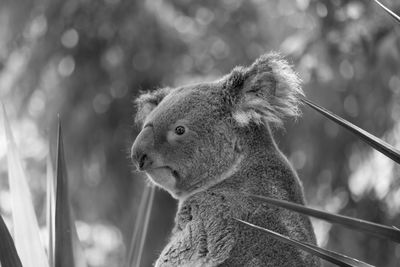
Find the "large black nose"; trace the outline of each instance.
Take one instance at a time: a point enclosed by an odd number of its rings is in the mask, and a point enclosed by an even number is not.
[[[153,162],[150,155],[154,149],[153,148],[153,142],[154,138],[153,131],[153,127],[144,127],[137,137],[133,145],[132,146],[131,152],[131,156],[133,163],[137,166],[138,170],[145,170],[150,168]]]
[[[145,170],[149,168],[151,166],[152,162],[152,161],[148,155],[144,153],[140,153],[136,155],[135,154],[136,159],[135,159],[132,157],[133,162],[136,163],[138,169],[141,170]]]

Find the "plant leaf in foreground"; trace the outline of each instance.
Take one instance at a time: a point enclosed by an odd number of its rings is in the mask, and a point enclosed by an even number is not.
[[[279,207],[287,209],[330,222],[331,223],[335,223],[351,228],[355,230],[364,232],[380,237],[387,239],[390,239],[399,243],[400,243],[400,231],[396,228],[374,223],[367,221],[353,218],[321,211],[283,200],[275,199],[263,196],[244,193],[249,196]]]
[[[272,237],[280,241],[297,247],[298,248],[310,253],[323,259],[339,266],[352,267],[372,267],[374,266],[363,262],[349,257],[335,252],[320,248],[311,244],[295,240],[275,232],[256,225],[250,223],[239,219],[233,218],[237,221],[241,223],[264,232],[268,234]]]
[[[365,142],[391,159],[399,164],[400,164],[400,151],[395,148],[391,145],[353,124],[340,117],[320,106],[316,104],[305,98],[301,98],[301,101],[320,113],[331,120],[347,129],[356,135],[360,138]]]
[[[0,216],[0,241],[1,239],[0,246],[0,260],[1,266],[6,267],[22,267],[22,265],[16,250],[13,240],[3,219],[1,215]]]
[[[31,194],[16,145],[9,123],[4,105],[2,105],[3,113],[3,122],[6,135],[7,143],[8,172],[10,189],[12,206],[12,213],[14,229],[14,240],[18,254],[24,267],[35,267],[39,266],[44,267],[49,266],[47,256],[43,245],[40,238],[40,232],[32,200]]]
[[[54,227],[55,223],[54,218],[55,210],[54,212],[55,195],[54,176],[53,169],[51,161],[50,151],[47,158],[46,169],[47,182],[46,195],[46,202],[47,200],[46,206],[48,235],[48,250],[49,266],[54,267]]]
[[[154,197],[154,186],[145,186],[143,193],[140,199],[139,210],[136,216],[135,227],[133,231],[133,234],[126,265],[128,267],[135,267],[140,266],[143,252],[144,244],[146,240],[146,236]]]
[[[55,267],[74,267],[73,253],[71,229],[70,218],[69,198],[68,193],[68,186],[67,175],[65,167],[65,162],[62,135],[61,125],[59,121],[58,129],[57,142],[56,180],[56,198],[55,221]]]
[[[142,194],[141,197],[139,205],[137,214],[136,215],[135,226],[133,231],[133,235],[131,241],[129,252],[127,259],[126,267],[130,267],[132,266],[134,267],[133,263],[137,261],[137,252],[139,245],[142,233],[141,229],[143,228],[146,209],[148,205],[149,198],[150,192],[150,188],[147,186],[145,186]]]
[[[144,245],[147,233],[148,226],[152,207],[155,191],[154,186],[145,186],[140,202],[137,217],[135,222],[135,226],[131,243],[128,258],[127,267],[136,267],[141,266],[141,259],[143,252]]]
[[[145,242],[147,235],[147,231],[148,229],[151,212],[154,198],[155,188],[156,187],[152,186],[150,188],[150,194],[148,204],[146,208],[146,212],[142,231],[142,235],[140,239],[139,247],[137,255],[138,255],[135,266],[141,266],[141,260],[143,253]]]
[[[79,249],[75,225],[73,222],[70,208],[68,190],[68,178],[64,155],[61,124],[59,120],[58,128],[57,145],[57,155],[56,178],[56,199],[55,222],[55,267],[79,267],[87,265],[83,258],[77,257],[83,255],[83,251],[76,251]]]
[[[391,16],[399,23],[400,23],[400,17],[384,5],[380,2],[378,0],[374,0],[375,4],[376,3],[383,9]]]

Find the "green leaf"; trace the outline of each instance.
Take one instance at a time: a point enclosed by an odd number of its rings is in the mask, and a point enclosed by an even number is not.
[[[249,196],[279,207],[287,209],[330,222],[331,223],[336,223],[351,228],[355,230],[360,231],[383,238],[392,240],[400,243],[400,231],[396,228],[378,224],[367,221],[330,213],[321,211],[283,200],[275,199],[263,196],[244,193]]]
[[[13,240],[3,219],[1,215],[0,216],[0,241],[1,239],[0,246],[0,262],[2,267],[22,267],[22,265],[15,247]]]
[[[320,113],[331,120],[347,129],[363,140],[365,142],[391,159],[399,164],[400,164],[400,151],[395,148],[389,144],[360,128],[342,118],[320,106],[316,104],[305,98],[301,98],[301,101]]]
[[[16,247],[22,263],[24,267],[28,267],[49,266],[47,256],[44,247],[41,242],[40,237],[40,233],[36,215],[34,209],[31,194],[16,145],[9,123],[4,105],[2,105],[3,113],[3,120],[7,143],[8,172],[12,206],[12,213],[14,229],[14,238]]]
[[[131,243],[129,251],[128,260],[127,266],[141,266],[141,260],[147,233],[149,221],[151,213],[155,191],[154,186],[145,186],[143,194],[142,194],[139,206],[139,209],[135,223],[135,226]]]
[[[56,199],[55,222],[55,267],[79,267],[86,266],[86,263],[83,257],[83,253],[80,248],[76,232],[76,229],[70,207],[68,188],[68,178],[65,160],[62,133],[61,123],[60,120],[58,125],[57,152],[56,179]]]
[[[384,5],[380,2],[378,0],[374,0],[375,4],[376,3],[383,9],[391,16],[399,23],[400,23],[400,17]]]
[[[259,230],[284,243],[292,245],[300,249],[310,253],[323,259],[339,266],[352,267],[373,267],[373,265],[368,264],[358,260],[335,252],[320,248],[311,244],[295,240],[285,236],[278,233],[250,223],[236,218],[233,218],[237,221],[251,227]]]

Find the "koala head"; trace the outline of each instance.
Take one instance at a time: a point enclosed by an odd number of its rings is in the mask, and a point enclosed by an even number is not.
[[[152,182],[168,191],[173,197],[181,199],[210,186],[230,176],[238,169],[241,162],[246,156],[243,150],[249,138],[248,133],[265,127],[269,124],[281,125],[283,117],[299,115],[298,97],[303,94],[300,85],[300,80],[285,61],[278,54],[271,53],[262,56],[249,67],[237,67],[229,74],[214,82],[191,85],[175,88],[164,88],[140,95],[136,100],[137,110],[136,121],[142,128],[132,147],[131,156],[140,171],[145,171]]]

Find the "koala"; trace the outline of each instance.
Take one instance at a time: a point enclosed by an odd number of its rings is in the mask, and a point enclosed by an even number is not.
[[[299,97],[303,95],[299,78],[284,59],[279,54],[271,52],[260,57],[250,67],[236,67],[227,75],[216,81],[173,88],[163,88],[142,94],[136,99],[137,111],[135,120],[142,128],[132,146],[131,155],[139,171],[145,172],[151,182],[169,192],[179,203],[170,240],[155,263],[156,267],[178,266],[320,266],[319,260],[305,252],[276,240],[264,233],[238,222],[235,218],[278,232],[293,239],[316,244],[314,232],[309,219],[305,216],[280,208],[265,204],[248,196],[254,194],[277,198],[301,204],[305,203],[302,185],[295,171],[276,145],[271,131],[272,127],[281,126],[284,117],[295,117],[299,115]]]

